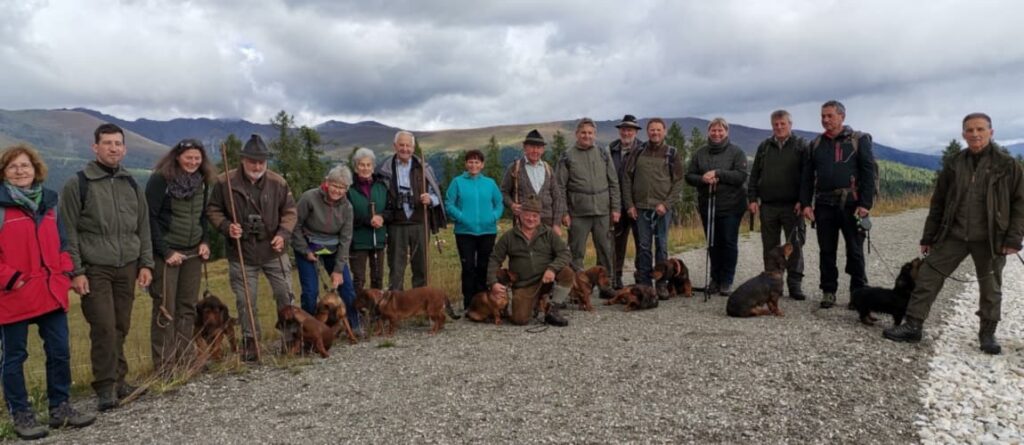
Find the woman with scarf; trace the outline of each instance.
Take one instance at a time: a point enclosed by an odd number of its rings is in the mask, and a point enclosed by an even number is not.
[[[207,239],[207,219],[205,209],[209,186],[215,178],[213,168],[202,143],[194,139],[184,139],[174,146],[156,165],[146,187],[146,192],[155,264],[155,268],[150,293],[154,300],[151,321],[151,347],[154,370],[165,377],[171,374],[181,362],[184,352],[192,337],[202,273],[202,263],[209,258],[210,251]]]
[[[38,424],[26,390],[23,365],[28,356],[27,345],[28,325],[36,323],[46,357],[46,377],[50,427],[57,428],[65,426],[82,427],[92,424],[96,416],[79,413],[68,403],[71,379],[69,337],[67,315],[70,277],[73,267],[57,211],[58,201],[57,192],[41,187],[48,170],[36,151],[24,144],[6,148],[0,155],[4,176],[3,185],[0,189],[0,345],[2,349],[2,387],[15,433],[24,440],[38,439],[48,434],[47,428]]]
[[[345,196],[352,182],[351,172],[346,166],[340,165],[329,171],[323,183],[318,187],[305,191],[298,200],[297,207],[298,219],[292,238],[292,244],[295,254],[301,289],[301,308],[311,314],[315,314],[319,287],[319,266],[330,274],[331,287],[337,290],[346,307],[347,318],[353,330],[360,331],[358,315],[354,307],[355,293],[348,264],[353,222],[353,210]]]
[[[685,178],[687,183],[697,188],[700,213],[706,237],[710,228],[714,237],[708,252],[710,263],[710,283],[705,283],[708,294],[719,293],[725,297],[731,292],[738,256],[738,237],[741,220],[747,206],[747,194],[745,186],[748,174],[746,155],[741,148],[730,142],[728,135],[729,126],[724,118],[718,117],[708,123],[708,143],[696,151],[692,157]]]
[[[374,289],[383,289],[383,267],[387,235],[386,225],[389,221],[385,217],[391,214],[385,211],[388,199],[387,186],[383,179],[374,175],[376,160],[374,152],[366,148],[358,148],[352,158],[355,175],[355,182],[348,192],[348,199],[352,206],[354,219],[353,226],[353,235],[351,249],[354,285],[357,290],[367,287]],[[366,269],[369,262],[369,280],[366,279]]]

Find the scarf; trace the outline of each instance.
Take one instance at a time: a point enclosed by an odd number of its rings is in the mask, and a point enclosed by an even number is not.
[[[36,183],[27,188],[17,187],[5,180],[4,185],[15,203],[22,207],[30,210],[34,214],[38,211],[41,201],[43,193],[42,184]]]
[[[356,174],[355,183],[358,191],[367,197],[370,197],[371,189],[373,181],[372,174],[369,178],[364,178],[357,175]]]
[[[168,182],[167,193],[177,199],[186,199],[192,197],[203,183],[203,176],[197,171],[190,174],[186,173],[181,174],[174,177]]]
[[[719,154],[723,152],[730,144],[730,139],[727,137],[719,143],[715,143],[709,140],[708,142],[709,150],[711,154]]]

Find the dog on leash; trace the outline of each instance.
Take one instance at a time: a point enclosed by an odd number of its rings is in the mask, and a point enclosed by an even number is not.
[[[769,250],[766,270],[759,275],[746,281],[741,285],[729,296],[727,304],[727,314],[732,317],[747,317],[773,314],[777,316],[784,316],[778,305],[779,298],[783,295],[783,274],[786,268],[787,261],[793,250],[793,246],[788,243]]]
[[[677,258],[670,258],[655,265],[652,277],[657,285],[664,284],[668,292],[663,294],[659,292],[658,297],[663,300],[673,297],[678,296],[692,297],[693,290],[688,269],[683,261]]]
[[[606,288],[611,285],[607,270],[602,266],[595,266],[583,271],[577,272],[569,296],[569,302],[578,304],[579,309],[587,311],[595,311],[591,303],[591,297],[594,285],[600,288]]]
[[[469,307],[466,313],[467,319],[474,321],[481,322],[485,321],[492,317],[496,326],[501,324],[501,315],[505,310],[509,303],[509,299],[508,292],[496,294],[489,290],[477,293],[472,299]],[[504,268],[500,268],[497,273],[497,282],[509,288],[517,279],[516,274]]]
[[[461,318],[454,310],[444,291],[430,286],[411,289],[406,291],[390,290],[382,293],[376,305],[379,314],[378,325],[378,334],[383,333],[383,324],[385,320],[389,323],[387,336],[393,335],[399,322],[404,319],[417,315],[424,315],[434,323],[428,334],[434,334],[443,329],[446,320],[445,312],[454,320]]]
[[[330,328],[340,325],[347,335],[351,344],[356,344],[358,341],[347,318],[347,313],[343,302],[337,292],[333,291],[329,291],[321,296],[316,306],[316,311],[315,318]]]
[[[297,354],[301,351],[315,351],[323,358],[327,358],[334,339],[342,327],[340,322],[332,329],[312,315],[293,305],[284,305],[278,312],[278,321],[276,327],[282,331],[283,335],[282,340],[286,347],[286,352],[290,354]]]
[[[222,356],[222,342],[226,338],[232,353],[237,353],[237,347],[235,339],[235,330],[236,320],[230,317],[228,308],[222,301],[207,290],[204,294],[204,298],[195,305],[197,315],[194,324],[193,337],[197,348],[200,353],[209,353],[214,360],[220,360]]]
[[[655,291],[652,287],[644,285],[629,285],[617,292],[613,298],[605,302],[604,305],[625,304],[624,311],[641,310],[656,308],[659,304],[659,298]]]
[[[867,325],[872,325],[878,320],[872,316],[872,312],[880,312],[892,315],[894,327],[900,325],[905,316],[910,297],[915,285],[918,272],[923,260],[919,258],[915,259],[903,265],[892,289],[873,287],[865,287],[854,291],[851,295],[851,302],[858,312],[860,321]]]

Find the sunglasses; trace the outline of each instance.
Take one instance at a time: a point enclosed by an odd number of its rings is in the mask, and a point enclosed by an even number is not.
[[[182,150],[193,149],[205,149],[202,143],[197,141],[191,140],[188,140],[177,143],[177,149]]]

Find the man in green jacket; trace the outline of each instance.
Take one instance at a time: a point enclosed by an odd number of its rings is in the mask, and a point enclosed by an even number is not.
[[[978,315],[980,319],[979,340],[981,351],[990,354],[1000,354],[1001,348],[994,335],[1000,318],[1002,273],[1007,255],[1018,254],[1024,237],[1024,171],[1020,163],[992,143],[993,130],[990,117],[983,113],[972,113],[963,118],[963,135],[968,147],[947,161],[939,175],[920,243],[921,254],[928,255],[919,270],[903,324],[886,329],[882,334],[891,341],[916,342],[921,341],[923,330],[922,325],[945,281],[968,255],[972,257],[978,279],[980,297]]]
[[[520,224],[502,234],[496,243],[489,259],[487,274],[487,287],[497,294],[508,292],[506,287],[497,282],[497,271],[508,257],[508,270],[518,277],[512,285],[513,294],[510,300],[511,310],[511,322],[518,325],[526,324],[532,315],[537,291],[544,284],[555,282],[552,299],[557,304],[565,303],[575,275],[570,265],[570,254],[565,242],[546,225],[542,225],[540,216],[542,209],[541,202],[532,196],[521,205]],[[555,305],[548,305],[544,322],[558,326],[567,326],[567,321],[561,317]]]
[[[74,267],[72,287],[81,297],[82,311],[90,326],[91,358],[93,377],[92,386],[98,397],[98,411],[105,411],[116,407],[119,400],[131,395],[137,389],[124,381],[129,368],[122,349],[129,332],[136,284],[143,288],[150,285],[154,265],[147,200],[144,193],[121,163],[126,153],[124,131],[114,124],[102,124],[94,132],[93,150],[97,158],[67,181],[60,196],[60,210]]]
[[[575,133],[576,139],[575,145],[564,152],[557,166],[556,174],[560,188],[565,192],[568,211],[562,218],[563,225],[569,226],[569,244],[574,266],[583,269],[587,237],[591,234],[597,252],[599,265],[611,270],[611,256],[610,225],[617,223],[621,215],[621,198],[617,172],[607,150],[595,144],[596,125],[591,118],[583,118],[578,122]]]

